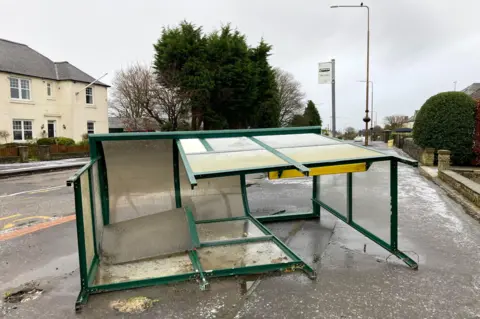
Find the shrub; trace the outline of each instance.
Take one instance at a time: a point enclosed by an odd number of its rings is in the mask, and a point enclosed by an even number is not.
[[[462,92],[444,92],[433,96],[428,99],[421,108],[416,117],[413,130],[413,137],[416,143],[424,148],[429,147],[437,149],[446,149],[451,151],[452,161],[456,164],[465,164],[471,161],[473,153],[472,149],[473,145],[473,138],[475,122],[475,101],[469,96]]]
[[[89,144],[88,140],[83,139],[83,140],[80,141],[75,144],[81,146],[89,145]]]
[[[56,144],[61,145],[70,146],[75,145],[75,141],[73,139],[65,137],[57,137],[56,139],[55,137],[56,143]]]
[[[37,144],[40,145],[54,145],[55,143],[55,139],[53,138],[41,138],[37,140]]]

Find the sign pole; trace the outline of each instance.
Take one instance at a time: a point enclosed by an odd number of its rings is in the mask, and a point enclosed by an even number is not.
[[[333,137],[336,137],[336,124],[335,95],[335,59],[332,59],[331,62],[332,67],[331,68],[331,80],[332,108],[332,133]]]

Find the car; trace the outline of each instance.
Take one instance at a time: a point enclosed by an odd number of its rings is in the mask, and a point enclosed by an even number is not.
[[[366,139],[362,136],[358,136],[354,138],[354,142],[364,142],[365,140]]]

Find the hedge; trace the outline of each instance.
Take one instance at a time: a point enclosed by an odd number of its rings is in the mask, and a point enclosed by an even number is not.
[[[451,157],[453,162],[460,165],[465,164],[469,164],[473,156],[473,139],[475,123],[475,101],[469,96],[462,92],[444,92],[433,96],[428,99],[421,108],[416,117],[413,129],[413,136],[415,143],[424,148],[429,147],[437,149],[446,149],[451,151]]]

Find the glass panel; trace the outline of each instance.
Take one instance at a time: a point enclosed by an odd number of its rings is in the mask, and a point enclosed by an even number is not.
[[[13,129],[16,130],[22,130],[22,121],[18,121],[16,120],[14,121],[13,122]]]
[[[99,177],[98,162],[95,162],[92,167],[92,187],[94,203],[94,212],[96,229],[96,233],[97,247],[100,248],[99,246],[102,241],[103,231],[103,219],[101,201],[100,190]]]
[[[190,207],[196,221],[245,216],[245,212],[241,192],[240,176],[231,176],[203,179],[197,179],[197,186],[192,190],[182,163],[180,163],[180,175],[182,203],[183,207]]]
[[[234,239],[252,237],[258,237],[266,235],[262,231],[249,220],[237,220],[235,221],[230,221],[210,223],[198,224],[196,225],[199,238],[201,242],[212,241],[217,241]]]
[[[21,91],[22,97],[22,99],[29,100],[30,98],[30,91],[26,89],[22,89]]]
[[[317,162],[337,160],[348,159],[375,157],[384,155],[378,152],[347,144],[340,143],[337,145],[315,146],[311,147],[285,148],[277,150],[298,162],[302,163]]]
[[[186,154],[207,152],[207,151],[204,146],[199,139],[195,138],[190,138],[192,139],[181,139],[180,142],[182,146],[184,151]]]
[[[22,133],[22,131],[13,131],[13,136],[14,140],[23,140]]]
[[[82,174],[80,178],[81,194],[82,208],[84,235],[86,255],[87,271],[89,270],[95,254],[95,246],[93,234],[93,224],[91,212],[90,189],[88,175],[88,170]]]
[[[352,220],[364,228],[370,231],[388,243],[390,243],[390,161],[376,162],[372,164],[368,171],[360,173],[353,173],[353,209]]]
[[[228,170],[245,169],[251,169],[260,168],[268,166],[277,166],[288,165],[288,163],[266,150],[256,150],[254,151],[245,151],[226,153],[213,153],[213,152],[201,154],[187,155],[187,158],[193,171],[198,174],[208,172],[216,172]]]
[[[24,124],[24,130],[32,130],[32,121],[25,121],[23,122]]]
[[[305,134],[281,135],[259,136],[255,138],[274,148],[296,147],[305,146],[313,146],[320,145],[341,143],[342,142],[332,139],[316,134],[310,133]]]
[[[29,89],[29,81],[27,80],[21,80],[21,88],[24,89]]]
[[[18,79],[14,78],[10,78],[10,87],[13,88],[18,88]]]
[[[110,222],[112,223],[170,210],[176,207],[175,203],[172,146],[172,140],[148,140],[127,141],[110,141],[102,142],[104,150],[108,178],[110,215]]]
[[[175,255],[162,258],[154,258],[146,260],[115,265],[111,265],[103,263],[100,263],[94,285],[102,285],[114,283],[126,282],[152,278],[157,278],[194,272],[188,253],[186,253],[179,255]]]
[[[347,216],[347,174],[324,175],[318,176],[317,181],[317,199],[324,203],[337,212],[344,216]]]
[[[234,138],[217,138],[205,139],[212,147],[214,151],[232,151],[253,150],[258,150],[263,149],[261,146],[246,137],[236,137]]]
[[[33,138],[33,135],[31,130],[25,130],[24,133],[24,138],[25,140],[29,140]]]
[[[102,242],[102,258],[105,263],[115,264],[129,262],[187,251],[192,249],[192,241],[186,216],[183,208],[179,208],[172,210],[146,216],[108,225],[104,227]]]
[[[19,97],[19,89],[17,88],[11,88],[10,90],[11,94],[11,98],[18,99]]]
[[[249,266],[254,266],[272,264],[287,263],[292,261],[276,244],[270,241],[266,241],[264,242],[260,242],[210,247],[201,248],[197,250],[200,261],[204,270],[207,271],[213,270],[237,268]]]

